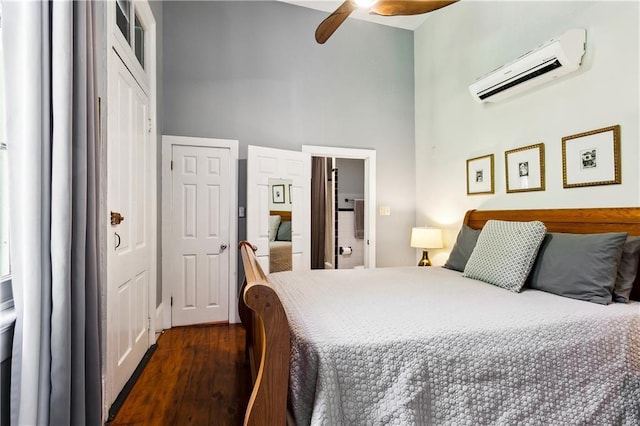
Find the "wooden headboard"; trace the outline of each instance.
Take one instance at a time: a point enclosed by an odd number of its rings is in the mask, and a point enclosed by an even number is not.
[[[474,229],[481,229],[488,220],[526,221],[539,220],[543,222],[549,232],[559,232],[585,234],[590,233],[626,232],[631,236],[640,236],[640,208],[632,207],[624,208],[597,208],[518,210],[471,210],[466,213],[463,223]],[[631,298],[640,301],[640,274],[637,275]]]
[[[292,213],[291,211],[277,211],[271,210],[270,213],[270,215],[277,215],[281,216],[281,222],[290,221],[291,221]]]

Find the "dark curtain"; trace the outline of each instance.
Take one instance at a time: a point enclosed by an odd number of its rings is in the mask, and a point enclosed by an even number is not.
[[[311,269],[324,269],[325,239],[325,213],[326,205],[325,201],[326,187],[326,159],[322,157],[312,157],[312,164],[311,193]]]

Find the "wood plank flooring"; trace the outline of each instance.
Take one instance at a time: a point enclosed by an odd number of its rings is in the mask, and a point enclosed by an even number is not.
[[[158,347],[115,418],[108,426],[141,425],[209,425],[234,426],[242,424],[250,390],[250,371],[245,359],[245,334],[242,325],[209,325],[172,328],[161,335],[157,342]]]

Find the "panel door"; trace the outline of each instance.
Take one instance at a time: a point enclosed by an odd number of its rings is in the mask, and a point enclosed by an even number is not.
[[[311,156],[307,153],[248,145],[247,161],[247,240],[258,247],[257,257],[265,273],[269,271],[269,240],[268,236],[269,220],[269,179],[290,179],[292,183],[291,191],[292,209],[292,270],[301,270],[310,269],[310,244]]]
[[[230,154],[228,149],[207,147],[173,145],[172,150],[172,251],[164,258],[171,262],[172,304],[172,326],[228,321],[229,311],[229,303],[228,298],[230,265],[229,252],[236,247],[230,247],[230,219],[229,215],[230,185]]]
[[[112,213],[119,213],[123,219],[118,223],[112,221],[107,231],[108,293],[108,355],[111,369],[114,373],[112,395],[117,395],[142,359],[149,346],[149,294],[152,245],[150,181],[152,173],[150,155],[151,150],[149,132],[149,98],[137,83],[121,60],[117,58],[114,62],[110,75],[108,168],[108,207]]]

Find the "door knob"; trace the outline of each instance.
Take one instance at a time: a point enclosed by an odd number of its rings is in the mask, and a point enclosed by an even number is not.
[[[221,244],[220,247],[220,252],[222,252],[227,249],[228,246],[225,244]]]
[[[124,219],[124,218],[119,212],[115,212],[111,211],[111,225],[117,225],[121,223]]]

